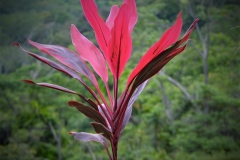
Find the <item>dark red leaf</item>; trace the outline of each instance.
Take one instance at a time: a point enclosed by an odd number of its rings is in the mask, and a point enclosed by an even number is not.
[[[101,134],[106,138],[110,140],[111,140],[112,136],[112,132],[110,130],[100,123],[93,122],[91,123],[94,128],[96,132],[97,133]]]
[[[136,78],[133,85],[134,88],[138,86],[151,77],[159,72],[173,57],[180,53],[185,49],[186,45],[184,45],[184,46],[174,50],[175,47],[174,46],[166,50],[158,56],[155,58],[145,66]]]
[[[137,66],[135,68],[129,76],[127,84],[130,85],[130,84],[133,80],[141,71],[152,59],[160,54],[171,45],[175,43],[179,37],[181,32],[182,24],[181,12],[180,12],[174,25],[167,30],[162,36],[160,40],[153,45],[141,59]]]
[[[96,103],[94,102],[90,99],[85,98],[84,96],[76,92],[69,89],[65,88],[64,87],[53,84],[47,83],[36,83],[30,80],[22,80],[25,82],[29,84],[32,84],[40,86],[49,88],[53,89],[58,90],[72,94],[75,94],[79,96],[82,100],[86,102],[96,110],[98,110]]]
[[[108,127],[107,122],[106,124],[106,119],[97,111],[91,107],[86,106],[78,102],[74,101],[70,101],[69,100],[68,105],[72,107],[76,107],[79,111],[89,118],[94,120],[95,121],[100,123],[107,127]]]

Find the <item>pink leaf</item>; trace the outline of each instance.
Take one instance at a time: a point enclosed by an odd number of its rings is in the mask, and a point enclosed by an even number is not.
[[[28,51],[27,51],[20,46],[16,41],[15,43],[12,44],[15,45],[19,47],[25,52],[33,57],[50,66],[55,69],[60,71],[65,74],[71,77],[75,78],[81,82],[84,83],[82,79],[76,72],[69,68],[64,65],[61,64],[56,62],[52,61],[51,60],[41,56],[35,54]]]
[[[109,16],[106,21],[106,24],[110,30],[111,30],[114,25],[114,21],[119,11],[119,9],[118,5],[113,5],[111,8],[111,10]]]
[[[110,31],[108,27],[100,16],[98,12],[98,9],[96,3],[93,1],[95,0],[80,0],[80,1],[82,5],[83,11],[85,15],[86,18],[94,30],[96,38],[97,41],[100,47],[104,54],[106,54],[108,49],[108,45],[110,36]]]
[[[114,22],[114,26],[111,32],[111,40],[109,46],[108,54],[106,57],[107,60],[111,71],[115,78],[115,79],[119,79],[127,62],[130,57],[132,48],[132,41],[130,33],[128,28],[130,20],[130,16],[128,4],[124,3],[121,7],[117,16]]]
[[[94,75],[88,67],[80,57],[72,51],[68,49],[61,46],[53,45],[42,44],[34,42],[30,40],[28,40],[29,43],[41,51],[53,57],[59,61],[60,62],[77,72],[87,77],[96,87],[96,89],[98,85],[96,79]]]
[[[106,67],[106,63],[104,58],[102,54],[96,46],[79,32],[75,25],[71,25],[71,32],[72,42],[75,47],[77,51],[83,59],[87,61],[91,64],[93,68],[96,72],[102,79],[105,82],[109,81],[108,80],[108,72]]]
[[[85,142],[93,141],[98,142],[102,144],[107,148],[108,147],[107,142],[103,136],[99,134],[94,134],[82,132],[70,132],[70,134],[74,136],[75,139]]]
[[[180,12],[174,25],[167,30],[162,36],[160,40],[153,45],[141,59],[139,63],[130,75],[128,79],[128,85],[129,85],[139,72],[155,57],[170,46],[176,42],[180,35],[182,26],[182,21],[181,16],[182,12]]]

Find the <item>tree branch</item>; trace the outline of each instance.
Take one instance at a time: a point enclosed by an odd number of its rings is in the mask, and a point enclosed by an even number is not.
[[[197,112],[197,113],[201,113],[200,109],[199,108],[194,102],[194,100],[192,96],[188,93],[187,89],[176,80],[171,77],[167,75],[162,71],[161,72],[160,70],[159,75],[165,76],[168,80],[179,88],[184,94],[187,98],[193,105]]]
[[[58,142],[59,142],[59,137],[58,137],[55,129],[51,122],[48,122],[50,128],[55,140]]]

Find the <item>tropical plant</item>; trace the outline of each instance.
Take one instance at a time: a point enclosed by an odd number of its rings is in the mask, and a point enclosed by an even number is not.
[[[94,0],[80,0],[84,13],[88,21],[94,30],[97,42],[99,46],[100,50],[90,41],[79,32],[75,25],[71,25],[71,35],[72,41],[77,53],[61,46],[36,43],[28,39],[28,43],[35,47],[39,50],[55,58],[59,63],[28,51],[22,48],[18,42],[12,44],[18,46],[26,53],[57,70],[79,81],[92,96],[93,99],[87,98],[83,95],[72,90],[54,84],[46,83],[36,83],[31,80],[23,80],[27,83],[54,89],[73,94],[78,95],[82,101],[81,103],[76,101],[69,101],[67,105],[75,107],[82,113],[89,118],[95,121],[91,123],[95,130],[96,134],[81,132],[70,132],[76,139],[84,142],[95,141],[104,145],[110,160],[117,160],[118,143],[121,133],[131,117],[132,110],[132,106],[135,101],[146,85],[149,79],[156,74],[174,57],[183,51],[186,47],[189,38],[198,20],[197,18],[189,28],[182,38],[178,41],[182,28],[182,20],[181,16],[182,12],[180,12],[175,23],[170,27],[154,45],[152,45],[129,76],[127,82],[125,90],[119,95],[119,80],[126,64],[131,55],[132,49],[132,43],[131,34],[138,18],[135,0],[124,0],[121,6],[116,5],[112,6],[109,16],[105,22],[98,13],[98,9]],[[101,78],[105,85],[107,96],[101,91],[96,77],[85,62],[88,61],[91,66],[99,77]],[[108,67],[113,75],[113,94],[109,88]],[[93,89],[89,86],[81,76],[83,76],[92,83]],[[109,152],[107,139],[111,145],[112,153]]]

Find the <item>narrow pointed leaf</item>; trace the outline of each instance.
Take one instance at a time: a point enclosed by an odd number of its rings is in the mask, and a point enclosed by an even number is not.
[[[78,102],[74,101],[70,101],[69,100],[68,105],[72,107],[76,107],[79,111],[89,118],[94,120],[95,121],[100,123],[107,127],[108,127],[106,121],[106,120],[99,112],[92,108],[84,105]]]
[[[129,85],[139,72],[155,57],[160,54],[171,45],[175,43],[179,37],[181,32],[182,24],[181,12],[180,12],[174,25],[167,30],[162,36],[160,40],[153,45],[141,59],[137,66],[136,67],[129,76],[127,84]]]
[[[197,24],[197,23],[199,20],[200,19],[196,19],[190,26],[187,31],[181,39],[181,41],[180,39],[177,43],[177,46],[181,46],[180,45],[188,40],[191,34],[191,33]]]
[[[16,42],[11,45],[14,45],[20,47],[23,51],[37,59],[50,66],[60,71],[65,74],[78,80],[90,93],[94,93],[85,83],[79,75],[79,74],[74,71],[68,67],[64,65],[50,60],[46,58],[35,54],[28,51],[27,51],[21,47],[19,43]],[[79,97],[88,103],[94,108],[98,111],[97,106],[93,101],[90,101],[90,99],[86,99],[83,95],[79,94],[78,95]],[[25,82],[30,82],[30,80],[25,80]],[[29,83],[32,84],[36,84],[34,83]],[[98,87],[97,90],[99,90]]]
[[[130,118],[132,113],[132,107],[134,103],[145,87],[148,81],[147,79],[146,81],[139,86],[138,87],[135,91],[131,97],[129,102],[128,103],[127,109],[126,109],[124,117],[122,124],[122,129],[120,130],[123,130],[129,121]]]
[[[96,107],[95,101],[94,103],[91,99],[89,99],[85,98],[84,96],[74,91],[58,85],[47,83],[35,83],[34,81],[28,80],[22,80],[25,82],[29,84],[37,85],[43,87],[49,88],[61,91],[68,93],[77,95],[83,100],[88,103],[88,104],[94,108],[96,108],[97,111],[99,109],[97,108]]]
[[[108,73],[106,65],[106,62],[102,54],[96,46],[79,32],[75,25],[71,25],[71,36],[73,45],[74,45],[76,50],[83,59],[89,62],[97,74],[101,77],[104,82],[107,82],[108,80]]]
[[[112,134],[110,130],[100,123],[93,122],[91,123],[94,128],[96,132],[97,133],[101,134],[106,138],[110,140],[111,140]]]
[[[103,115],[104,118],[107,119],[106,115],[103,113],[107,113],[110,118],[110,115],[105,105],[103,104],[100,105],[102,106],[101,108],[99,104],[97,107],[98,107],[98,111],[102,114],[100,115]],[[108,121],[105,121],[108,123],[108,127],[111,132],[112,130],[111,126]]]
[[[141,76],[138,76],[136,81],[138,81],[138,83],[136,82],[134,82],[137,87],[139,85],[147,79],[151,77],[160,71],[173,57],[180,53],[185,49],[186,45],[186,44],[183,46],[179,48],[176,48],[180,46],[189,39],[189,38],[199,19],[196,19],[191,25],[188,29],[187,31],[181,39],[174,44],[174,45],[158,55],[151,63],[148,63],[148,68],[147,66],[144,70],[146,71],[142,71],[138,74],[141,74]],[[150,71],[150,72],[147,71],[151,70]],[[148,74],[145,74],[146,73]]]
[[[23,51],[35,58],[48,65],[55,69],[60,71],[65,74],[73,78],[75,78],[83,83],[84,83],[82,79],[76,72],[69,68],[64,65],[61,64],[53,61],[44,57],[38,55],[25,50],[25,49],[22,48],[19,43],[16,42],[12,44],[19,47],[23,50]]]
[[[108,45],[110,36],[110,31],[108,27],[100,16],[98,12],[98,9],[96,3],[95,4],[94,0],[80,0],[80,1],[82,5],[83,11],[85,15],[86,18],[94,30],[96,39],[100,47],[104,54],[106,54],[108,49]]]
[[[35,83],[34,81],[28,80],[22,80],[25,82],[29,84],[32,84],[45,87],[54,89],[69,93],[74,94],[79,94],[77,93],[76,92],[71,90],[64,87],[53,84],[47,83]]]
[[[119,11],[119,9],[118,5],[113,5],[111,8],[110,13],[106,21],[106,24],[110,30],[111,30],[114,25],[114,21]]]
[[[130,17],[129,8],[128,6],[125,2],[121,7],[116,18],[115,17],[114,26],[111,32],[111,40],[109,46],[108,54],[106,57],[107,60],[111,71],[115,78],[115,79],[119,79],[124,68],[127,62],[130,57],[132,48],[132,41],[130,33],[128,27],[130,21]]]
[[[164,53],[160,55],[155,58],[149,63],[148,64],[139,74],[134,82],[134,87],[136,87],[143,83],[145,81],[153,76],[159,72],[173,57],[180,53],[185,49],[186,45],[184,45],[184,46],[172,51],[171,52],[171,48],[163,52]],[[161,55],[165,55],[166,56],[161,56]],[[173,46],[172,48],[174,48]]]
[[[129,9],[130,11],[131,17],[129,25],[129,28],[130,32],[132,31],[137,21],[138,17],[136,4],[135,0],[124,0],[123,2],[128,4],[129,5]]]
[[[29,43],[41,51],[53,57],[63,64],[67,66],[77,72],[85,76],[96,86],[97,84],[94,74],[91,71],[80,57],[72,51],[66,48],[60,46],[54,45],[49,45],[37,43],[30,40],[28,40]]]

